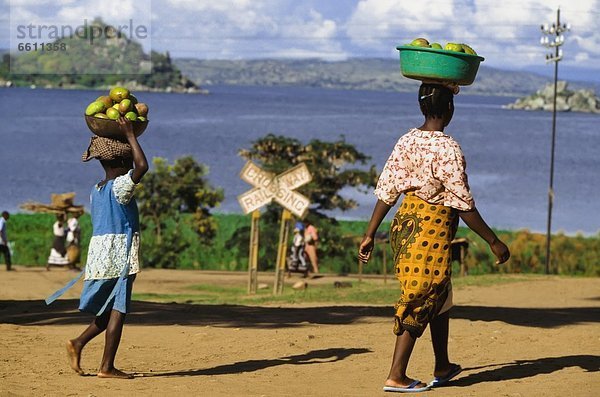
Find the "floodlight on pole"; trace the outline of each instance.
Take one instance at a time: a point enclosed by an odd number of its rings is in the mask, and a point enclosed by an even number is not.
[[[544,35],[540,38],[540,43],[547,48],[554,48],[554,52],[546,54],[546,63],[554,62],[554,91],[553,106],[552,129],[551,148],[550,171],[550,177],[548,195],[547,239],[546,240],[546,257],[545,270],[546,274],[550,274],[551,256],[551,233],[552,213],[554,197],[554,192],[553,188],[554,176],[555,143],[556,129],[556,112],[557,90],[558,63],[563,57],[563,52],[559,47],[564,44],[564,37],[563,33],[570,30],[570,24],[560,23],[560,8],[557,8],[556,21],[550,25],[546,24],[541,25],[541,30]],[[553,40],[548,36],[554,36]]]

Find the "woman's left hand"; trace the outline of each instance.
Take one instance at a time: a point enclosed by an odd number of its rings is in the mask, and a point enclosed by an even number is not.
[[[490,247],[492,251],[497,258],[496,265],[502,264],[503,263],[507,261],[510,257],[510,253],[509,249],[503,242],[498,239],[495,239],[490,245]]]

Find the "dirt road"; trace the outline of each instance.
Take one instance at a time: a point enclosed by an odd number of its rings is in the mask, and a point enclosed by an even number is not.
[[[335,304],[307,306],[252,307],[233,305],[200,305],[135,302],[126,326],[117,359],[119,368],[137,375],[130,381],[100,379],[94,376],[101,359],[103,340],[97,337],[84,351],[82,365],[89,376],[77,376],[67,365],[64,342],[80,333],[90,318],[77,312],[78,287],[50,307],[45,307],[41,300],[66,282],[72,274],[59,270],[49,272],[20,268],[15,272],[0,272],[0,396],[28,395],[95,396],[385,396],[381,389],[389,368],[394,340],[391,307]],[[489,286],[455,288],[449,347],[452,360],[461,364],[465,370],[452,384],[423,394],[439,396],[600,396],[600,279],[540,277],[528,281]],[[245,283],[245,275],[226,276],[187,271],[147,270],[136,281],[135,292],[177,292],[194,283]],[[408,374],[428,382],[432,376],[433,354],[427,332],[416,345]]]

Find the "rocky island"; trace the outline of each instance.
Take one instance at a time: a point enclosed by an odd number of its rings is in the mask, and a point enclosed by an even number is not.
[[[557,84],[556,110],[563,112],[570,111],[577,112],[600,113],[600,98],[596,97],[595,93],[592,89],[569,90],[567,81],[559,81]],[[517,99],[514,103],[503,106],[508,109],[535,110],[553,111],[554,89],[554,84],[550,83],[533,94],[528,96]]]

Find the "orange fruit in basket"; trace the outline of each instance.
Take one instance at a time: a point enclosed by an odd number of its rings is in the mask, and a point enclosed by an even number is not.
[[[123,99],[119,104],[119,105],[118,109],[121,114],[124,114],[132,110],[132,105],[131,100],[127,99]]]
[[[96,99],[96,100],[101,102],[104,104],[106,108],[112,107],[113,106],[113,102],[111,98],[108,96],[101,96]]]
[[[148,106],[144,103],[139,103],[135,104],[135,109],[136,109],[138,114],[143,117],[147,116],[148,110]]]

